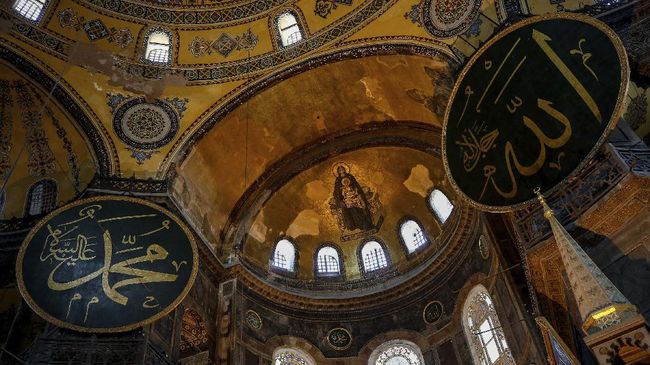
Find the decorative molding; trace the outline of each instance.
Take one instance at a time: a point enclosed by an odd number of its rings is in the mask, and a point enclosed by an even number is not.
[[[319,16],[325,19],[331,14],[332,10],[337,9],[339,4],[348,5],[352,5],[352,0],[315,0],[314,13]]]
[[[114,43],[122,48],[126,48],[133,42],[133,36],[130,30],[125,28],[118,29],[114,27],[108,28],[105,25],[100,19],[96,19],[88,21],[82,16],[79,16],[72,8],[67,8],[60,11],[58,15],[59,23],[62,28],[72,28],[77,31],[83,30],[90,41],[95,41],[101,39],[106,38],[109,43]]]
[[[258,36],[249,29],[241,35],[233,36],[227,33],[223,33],[213,41],[210,41],[198,36],[194,38],[188,46],[188,50],[192,53],[194,57],[198,57],[206,55],[210,55],[215,52],[226,58],[235,50],[242,51],[244,50],[249,51],[254,49],[258,42]]]

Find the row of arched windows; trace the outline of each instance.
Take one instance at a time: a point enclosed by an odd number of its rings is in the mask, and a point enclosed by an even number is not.
[[[360,263],[364,273],[370,273],[377,272],[388,268],[390,264],[390,258],[387,251],[380,241],[374,239],[366,241],[362,244],[359,251]],[[318,250],[314,259],[316,275],[323,277],[342,276],[342,259],[339,249],[333,244],[325,244]],[[413,254],[425,248],[430,242],[428,235],[420,224],[412,219],[405,219],[401,224],[399,230],[400,238],[406,249],[408,254]],[[282,238],[276,244],[271,260],[271,267],[280,271],[295,272],[297,263],[297,250],[295,244],[287,238]],[[453,205],[442,191],[435,189],[430,194],[428,200],[429,206],[443,225],[453,210]]]
[[[145,38],[145,51],[143,55],[143,59],[152,63],[165,65],[171,63],[172,39],[170,31],[160,28],[154,28],[149,30]],[[279,40],[282,47],[288,47],[304,39],[303,32],[295,14],[291,11],[286,11],[276,18],[276,29]],[[14,11],[23,17],[33,22],[38,22],[43,14],[47,0],[15,0],[13,6]]]
[[[482,285],[477,285],[470,292],[464,304],[462,314],[464,331],[471,350],[474,365],[514,365],[515,361],[509,349],[505,336],[491,298],[486,288]],[[370,354],[367,365],[425,365],[421,349],[415,343],[405,340],[391,340],[380,345]],[[315,359],[307,353],[299,349],[282,347],[275,350],[273,354],[273,365],[316,365]]]
[[[48,212],[56,208],[57,200],[57,185],[55,181],[50,179],[42,179],[33,184],[28,191],[24,213],[24,217],[40,215]],[[6,196],[4,190],[0,194],[0,214],[4,209],[4,205],[6,201]]]

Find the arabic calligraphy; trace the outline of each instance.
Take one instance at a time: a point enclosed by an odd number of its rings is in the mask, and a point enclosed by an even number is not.
[[[150,203],[131,198],[99,197],[85,203],[81,201],[60,209],[54,216],[39,224],[29,235],[19,254],[22,270],[19,276],[22,280],[21,291],[38,313],[60,325],[75,329],[91,329],[98,332],[109,332],[114,329],[123,330],[171,309],[187,292],[196,275],[197,261],[194,243],[188,230],[175,219],[170,219],[171,214]],[[100,310],[107,315],[96,315]]]
[[[620,101],[625,89],[627,63],[620,41],[608,32],[605,25],[583,16],[572,14],[554,14],[526,20],[504,31],[478,51],[462,72],[455,87],[445,120],[444,159],[456,187],[474,203],[486,208],[499,210],[534,199],[531,186],[543,186],[545,191],[552,188],[577,169],[600,144],[620,113]],[[475,94],[480,95],[478,100],[470,98]]]

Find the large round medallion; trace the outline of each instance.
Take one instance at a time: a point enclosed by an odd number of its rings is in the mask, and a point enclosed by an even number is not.
[[[46,320],[58,326],[85,332],[114,332],[127,331],[150,323],[172,311],[185,297],[194,283],[198,268],[197,250],[191,231],[170,212],[152,203],[140,199],[110,196],[104,196],[77,201],[56,210],[43,219],[31,230],[20,249],[16,265],[17,280],[20,292],[32,309]]]
[[[587,16],[569,13],[558,13],[524,20],[504,30],[480,48],[464,68],[455,84],[444,120],[442,153],[447,176],[461,198],[480,209],[497,212],[517,209],[536,201],[535,188],[548,195],[564,181],[574,175],[587,163],[602,144],[619,119],[628,82],[627,58],[621,40],[604,23]]]
[[[344,328],[340,327],[336,328],[330,330],[327,335],[327,342],[329,346],[336,350],[342,351],[347,349],[351,346],[352,340],[352,336],[350,332]]]
[[[113,126],[116,133],[121,140],[130,146],[142,149],[153,149],[162,147],[171,141],[178,131],[179,125],[179,117],[174,108],[164,101],[160,100],[156,100],[152,103],[147,102],[140,98],[131,99],[120,105],[114,113]]]

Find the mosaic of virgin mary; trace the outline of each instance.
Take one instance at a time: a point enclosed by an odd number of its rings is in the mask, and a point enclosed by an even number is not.
[[[366,235],[376,233],[380,227],[383,221],[383,217],[378,214],[381,206],[378,195],[369,188],[361,185],[357,180],[350,172],[350,168],[347,164],[341,163],[337,163],[333,168],[333,172],[335,176],[333,195],[329,203],[331,211],[337,219],[338,224],[341,231],[341,241],[357,239]]]

